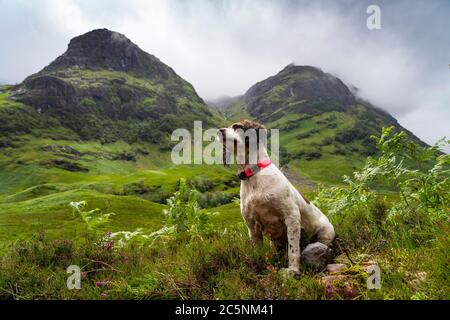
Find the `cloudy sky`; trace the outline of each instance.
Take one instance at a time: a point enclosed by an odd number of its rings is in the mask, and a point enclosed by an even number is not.
[[[402,124],[430,144],[444,136],[450,137],[450,0],[389,1],[373,0],[368,1],[352,0],[345,1],[261,0],[250,1],[242,0],[188,0],[34,0],[0,0],[0,27],[2,39],[0,54],[0,83],[13,83],[22,81],[27,75],[38,71],[63,52],[71,38],[92,29],[105,27],[125,34],[143,49],[155,55],[194,85],[201,96],[207,100],[243,94],[251,85],[276,73],[291,62],[301,65],[314,65],[341,78],[345,82],[359,88],[361,96],[394,115]],[[370,4],[377,4],[381,10],[381,30],[369,30],[365,22],[369,16],[366,11]]]

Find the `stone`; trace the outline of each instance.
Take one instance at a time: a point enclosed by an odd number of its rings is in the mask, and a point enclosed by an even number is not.
[[[327,299],[337,298],[344,299],[352,299],[356,298],[359,294],[357,283],[350,276],[344,275],[330,275],[322,277],[322,282],[325,287],[325,294]]]
[[[345,254],[341,254],[334,259],[334,260],[336,263],[343,264],[349,264],[350,262],[348,258]]]
[[[347,266],[344,264],[328,264],[326,268],[326,271],[329,273],[336,273],[342,270],[342,269]]]
[[[331,255],[331,249],[327,246],[319,242],[317,242],[308,245],[303,251],[301,257],[301,263],[308,267],[318,270],[324,269],[330,261]]]
[[[136,156],[135,154],[127,153],[121,153],[113,158],[113,160],[131,161],[135,161],[136,160]]]
[[[377,263],[373,261],[367,261],[369,262],[365,262],[361,263],[361,268],[365,271],[370,275],[371,271],[375,265],[376,267],[377,265]]]
[[[412,286],[413,290],[417,290],[417,288],[425,282],[427,278],[427,273],[425,272],[419,272],[415,273],[411,272],[407,272],[405,273],[406,279],[406,281]]]
[[[72,162],[65,159],[59,158],[60,159],[56,159],[45,162],[41,162],[42,165],[45,165],[59,168],[65,170],[73,172],[86,172],[90,171],[88,169],[83,167],[79,164],[76,162]]]

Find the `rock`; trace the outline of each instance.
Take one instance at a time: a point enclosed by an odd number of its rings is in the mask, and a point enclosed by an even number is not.
[[[419,272],[415,275],[417,276],[417,280],[419,280],[421,282],[425,282],[427,277],[427,273],[425,272]]]
[[[36,76],[27,78],[20,86],[22,86],[21,90],[16,90],[11,93],[15,98],[25,104],[29,105],[42,112],[55,109],[61,114],[67,114],[71,107],[77,103],[77,89],[70,83],[54,76],[46,75]]]
[[[348,258],[345,254],[341,254],[335,258],[334,261],[337,263],[342,264],[346,264],[350,263],[349,259]]]
[[[69,146],[49,145],[44,145],[42,148],[43,151],[59,153],[64,153],[73,155],[77,157],[77,158],[81,156],[81,152]]]
[[[81,154],[79,151],[69,146],[64,146],[61,148],[61,152],[62,152],[75,155],[78,156],[82,155]]]
[[[287,268],[283,268],[279,270],[279,272],[283,277],[285,279],[291,278],[300,279],[301,275],[300,272],[292,269]]]
[[[308,267],[318,270],[321,270],[325,268],[330,260],[331,256],[331,249],[325,245],[319,242],[317,242],[308,245],[303,251],[301,257],[301,263]]]
[[[59,168],[65,170],[73,172],[86,172],[90,171],[88,169],[83,167],[79,164],[75,162],[71,162],[61,158],[42,163],[40,164]]]
[[[61,70],[65,70],[70,67],[89,68],[101,68],[113,71],[119,71],[132,72],[141,76],[156,80],[166,80],[175,75],[174,71],[170,68],[162,63],[159,59],[143,51],[135,44],[122,34],[105,29],[97,29],[72,39],[69,44],[68,49],[63,55],[59,57],[43,70],[41,73],[47,73]]]
[[[337,298],[348,299],[353,299],[359,295],[358,287],[356,281],[349,276],[345,275],[332,275],[328,276],[322,277],[322,281],[325,286],[325,292],[327,299]]]
[[[136,150],[135,148],[135,153],[143,155],[149,155],[150,153],[150,152],[146,150],[141,148],[137,148]]]
[[[372,269],[373,270],[374,265],[375,266],[377,266],[377,263],[373,261],[367,261],[369,262],[365,262],[361,263],[361,268],[365,271],[370,275]]]
[[[113,160],[131,161],[135,161],[136,160],[136,156],[135,154],[127,153],[121,153],[113,158]]]
[[[425,272],[420,272],[414,273],[410,272],[406,272],[405,274],[406,276],[406,280],[411,286],[414,290],[418,290],[416,289],[425,282],[427,278],[427,273]]]
[[[342,269],[347,266],[344,264],[328,264],[326,268],[326,271],[329,273],[336,273],[342,270]]]

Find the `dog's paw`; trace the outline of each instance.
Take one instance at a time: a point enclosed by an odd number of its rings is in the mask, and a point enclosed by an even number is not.
[[[283,268],[279,270],[279,272],[283,277],[288,278],[292,278],[299,279],[300,277],[300,273],[298,269],[290,268]]]

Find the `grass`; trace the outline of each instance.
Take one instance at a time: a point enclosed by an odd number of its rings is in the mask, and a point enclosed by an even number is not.
[[[237,205],[232,203],[209,209],[219,213],[212,218],[215,233],[203,239],[176,239],[141,248],[132,244],[126,248],[110,251],[98,246],[98,238],[89,231],[79,217],[73,215],[67,204],[72,201],[86,200],[90,203],[88,209],[100,208],[104,212],[117,213],[101,232],[143,229],[147,233],[162,227],[162,210],[166,206],[132,196],[122,196],[97,191],[100,184],[105,183],[116,186],[145,177],[147,183],[173,183],[179,175],[190,176],[203,174],[201,167],[186,167],[136,172],[127,176],[105,177],[92,176],[97,182],[50,183],[34,187],[5,198],[0,204],[0,241],[3,245],[0,272],[0,299],[247,299],[328,299],[319,274],[303,269],[301,280],[284,279],[276,270],[286,264],[286,257],[278,252],[266,241],[264,247],[256,251],[252,248]],[[382,290],[369,292],[361,283],[357,299],[449,299],[449,286],[447,257],[448,235],[443,234],[435,241],[418,248],[393,241],[390,235],[379,235],[373,227],[374,222],[365,216],[355,215],[331,219],[344,244],[349,247],[352,260],[357,261],[363,254],[378,262],[382,269]],[[67,277],[66,268],[68,264],[80,265],[84,271],[81,290],[66,290],[65,283]],[[208,172],[214,180],[223,176],[218,169]],[[421,281],[425,273],[426,281]],[[99,281],[107,283],[98,285]]]
[[[221,166],[171,166],[169,152],[160,150],[158,145],[140,141],[131,144],[120,140],[112,143],[80,140],[74,132],[60,127],[53,127],[23,134],[16,134],[10,139],[13,146],[2,147],[0,154],[0,293],[0,299],[99,299],[103,298],[114,299],[327,299],[320,274],[303,269],[301,280],[284,279],[276,271],[286,264],[286,257],[274,249],[267,240],[261,250],[252,249],[237,203],[211,204],[207,211],[218,212],[212,218],[215,232],[204,239],[174,239],[142,248],[134,244],[122,249],[110,251],[98,245],[100,235],[92,233],[68,205],[72,201],[88,201],[88,210],[98,208],[107,213],[115,213],[109,224],[101,228],[100,232],[131,231],[141,228],[147,233],[157,230],[163,225],[165,201],[177,188],[180,178],[187,178],[205,193],[239,193],[234,169]],[[354,212],[343,217],[330,216],[353,261],[373,259],[382,267],[383,285],[380,291],[367,291],[362,284],[357,299],[449,299],[448,227],[444,225],[423,231],[432,234],[432,240],[419,244],[413,237],[415,220],[405,222],[398,235],[376,227],[378,221],[366,212]],[[343,174],[349,174],[364,165],[364,142],[357,140],[341,144],[332,139],[340,132],[351,129],[359,121],[349,112],[325,112],[317,115],[289,114],[266,124],[271,128],[281,128],[281,143],[289,157],[289,169],[317,183],[340,186]],[[74,72],[68,79],[90,86],[124,78],[127,84],[158,93],[159,85],[134,76],[108,71],[97,72],[83,70]],[[68,291],[65,286],[67,263],[82,265],[84,273],[82,291]],[[244,104],[240,101],[225,111],[229,122],[249,117]],[[70,164],[76,164],[88,171],[67,171],[54,164],[61,159]],[[6,90],[0,93],[0,108],[15,107]],[[305,152],[319,152],[321,157],[311,160],[305,159]],[[391,205],[398,200],[398,195],[390,193],[388,199]],[[308,198],[314,199],[315,189],[306,189]],[[108,287],[95,284],[108,278]],[[350,267],[360,267],[357,263],[348,263]]]
[[[3,91],[5,92],[0,92],[0,102],[2,102],[2,105],[10,95],[9,91]]]
[[[9,90],[7,89],[9,88],[5,88],[5,92],[0,89],[0,109],[15,108],[22,106],[24,105],[20,103],[13,100],[9,99],[11,95]]]
[[[345,174],[349,174],[359,168],[364,163],[357,157],[351,157],[349,162],[349,157],[330,155],[325,155],[321,158],[313,161],[301,160],[296,160],[291,163],[291,167],[301,172],[312,181],[323,181],[323,177],[327,177],[326,184],[335,185],[340,184],[342,180],[342,176]]]
[[[3,244],[19,238],[30,236],[43,226],[50,236],[56,238],[66,235],[73,239],[78,238],[84,229],[82,222],[74,216],[68,206],[70,202],[88,198],[90,208],[101,208],[106,211],[116,213],[114,223],[109,226],[109,231],[132,230],[142,227],[149,230],[159,227],[162,221],[162,213],[163,205],[146,201],[136,197],[107,195],[91,190],[71,190],[51,194],[19,202],[3,203],[0,207],[1,234],[0,240]]]
[[[317,278],[304,278],[300,282],[289,280],[284,288],[281,284],[285,281],[276,273],[268,271],[267,266],[272,263],[276,263],[274,257],[268,260],[264,258],[274,250],[267,246],[257,252],[251,249],[242,225],[210,237],[206,242],[177,240],[163,247],[158,246],[142,249],[131,247],[122,250],[110,251],[98,248],[90,237],[78,245],[65,241],[52,242],[41,234],[34,240],[35,246],[30,243],[22,243],[8,260],[3,264],[0,273],[0,298],[14,297],[24,299],[40,299],[44,298],[57,299],[100,299],[105,296],[109,299],[225,299],[232,297],[245,299],[261,297],[272,298],[293,298],[312,295],[320,297],[323,291]],[[68,259],[75,264],[83,265],[92,271],[83,276],[81,290],[68,291],[64,286],[66,277],[65,263]],[[11,272],[12,262],[20,260],[25,267]],[[96,282],[108,279],[108,286],[96,286]],[[38,264],[43,271],[39,273],[36,269],[28,268]],[[7,286],[11,281],[17,283],[14,288]],[[259,276],[254,271],[262,272]]]
[[[283,278],[277,271],[286,261],[286,257],[278,252],[267,242],[257,251],[250,244],[246,230],[242,222],[228,223],[226,229],[215,227],[216,232],[202,240],[181,238],[147,247],[128,246],[122,249],[112,250],[98,244],[96,238],[86,232],[80,241],[75,242],[68,236],[54,241],[40,231],[32,240],[20,242],[3,258],[0,270],[0,299],[140,299],[328,299],[319,273],[303,270],[300,280]],[[449,299],[448,269],[445,265],[448,240],[442,244],[417,250],[403,248],[373,247],[369,251],[371,259],[375,259],[382,268],[382,289],[368,291],[364,286],[365,276],[360,277],[358,299]],[[67,278],[66,267],[69,263],[82,266],[83,273],[81,290],[67,290],[65,283]],[[359,265],[354,265],[342,274],[354,274]],[[359,252],[355,250],[351,254],[355,261]],[[217,222],[216,226],[223,226],[222,222]]]
[[[0,247],[5,247],[16,240],[28,237],[43,225],[50,237],[57,237],[67,233],[76,238],[83,229],[81,222],[74,218],[68,206],[69,201],[87,200],[91,206],[118,213],[110,231],[129,230],[135,229],[141,226],[148,231],[161,226],[163,205],[154,201],[165,203],[165,198],[173,193],[180,178],[189,178],[202,177],[219,183],[210,191],[235,191],[235,187],[225,187],[219,182],[233,176],[232,171],[221,166],[211,166],[206,172],[203,166],[168,166],[170,157],[169,153],[161,153],[155,145],[146,143],[128,144],[122,141],[106,144],[93,141],[55,140],[24,135],[17,138],[17,148],[11,148],[0,156]],[[72,172],[49,165],[43,164],[72,155],[59,151],[61,147],[70,147],[79,152],[77,159],[67,161],[76,162],[89,170],[88,172]],[[129,191],[123,193],[125,187],[137,183],[143,183],[148,190],[145,195]],[[119,155],[124,153],[137,154],[134,161],[113,160]],[[159,198],[154,198],[156,193],[160,194]]]
[[[239,101],[235,103],[223,110],[222,111],[225,117],[230,123],[239,121],[243,119],[249,119],[253,118],[247,112],[245,103]]]

